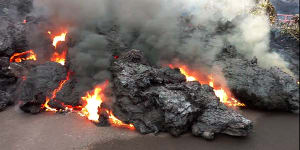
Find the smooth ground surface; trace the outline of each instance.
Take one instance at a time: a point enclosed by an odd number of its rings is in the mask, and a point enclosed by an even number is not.
[[[195,150],[199,149],[204,150],[288,150],[299,150],[299,116],[294,114],[284,113],[249,111],[243,112],[247,117],[255,122],[254,132],[250,136],[243,138],[236,138],[224,135],[220,135],[213,141],[206,141],[200,138],[195,137],[189,134],[184,135],[178,138],[174,138],[167,134],[161,134],[157,136],[151,135],[141,135],[137,132],[109,127],[97,127],[92,123],[81,117],[76,114],[64,114],[43,113],[36,115],[23,114],[12,107],[7,110],[0,113],[0,150],[67,150],[71,149],[80,150],[158,150]]]

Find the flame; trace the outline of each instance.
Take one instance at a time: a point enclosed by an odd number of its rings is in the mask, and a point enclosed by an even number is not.
[[[36,61],[37,59],[37,57],[33,50],[29,50],[21,53],[14,53],[13,56],[10,57],[10,62],[15,62],[19,63],[26,60],[31,60]]]
[[[103,96],[104,98],[103,92],[102,94],[104,88],[107,86],[108,82],[105,82],[105,83],[98,86],[92,91],[94,92],[87,92],[86,96],[84,97],[82,97],[82,101],[86,103],[85,104],[82,109],[80,113],[80,115],[85,116],[90,120],[95,122],[99,122],[99,114],[98,112],[101,105],[103,101]]]
[[[231,94],[229,90],[225,90],[228,88],[224,87],[216,87],[214,84],[215,81],[214,80],[212,76],[213,75],[208,76],[208,81],[201,79],[196,75],[198,74],[199,76],[199,73],[194,72],[188,69],[188,67],[184,65],[178,65],[177,68],[179,68],[180,72],[184,75],[185,75],[187,81],[198,81],[202,84],[207,84],[213,88],[216,96],[220,99],[220,103],[221,102],[228,106],[233,107],[244,107],[245,105],[245,104],[240,102],[236,99],[232,97],[231,98]],[[171,64],[168,66],[171,68],[176,68]]]
[[[66,41],[65,40],[67,33],[68,32],[64,32],[59,35],[54,37],[53,40],[52,45],[56,48],[57,47],[57,43],[60,42]],[[52,34],[50,33],[52,32],[48,31],[49,34]]]
[[[51,61],[59,63],[62,65],[65,65],[66,55],[67,57],[67,51],[63,51],[61,54],[57,52],[54,52],[51,58]]]
[[[65,65],[65,62],[67,54],[67,50],[62,51],[61,53],[57,51],[56,50],[58,42],[64,42],[67,34],[67,32],[64,32],[59,35],[53,37],[52,45],[55,47],[55,52],[52,54],[51,61],[59,63],[62,65]],[[50,35],[53,33],[50,31],[48,31],[48,34]]]
[[[133,124],[126,124],[122,122],[122,121],[118,119],[113,115],[112,111],[110,111],[106,110],[107,114],[109,114],[109,123],[113,126],[122,128],[126,128],[131,130],[135,130],[135,128]]]
[[[91,92],[87,92],[85,97],[82,97],[82,100],[85,104],[79,113],[81,116],[85,116],[90,120],[97,123],[99,122],[99,117],[100,117],[99,113],[101,110],[101,104],[103,103],[104,97],[103,90],[107,87],[108,83],[109,82],[106,82],[102,84],[95,87],[95,89]],[[128,124],[124,123],[113,115],[112,111],[108,110],[109,109],[104,109],[108,115],[108,120],[111,125],[115,127],[126,128],[131,130],[135,130],[135,128],[133,124]]]

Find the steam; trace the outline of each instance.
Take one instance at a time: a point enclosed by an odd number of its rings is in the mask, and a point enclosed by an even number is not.
[[[76,38],[76,45],[68,50],[81,82],[86,85],[99,82],[110,77],[108,71],[112,57],[111,56],[132,48],[142,50],[153,63],[169,63],[175,60],[180,60],[194,67],[200,67],[209,71],[217,53],[218,54],[229,43],[237,48],[239,52],[250,58],[257,56],[259,65],[266,68],[273,66],[277,66],[288,72],[287,63],[275,53],[269,53],[269,35],[270,29],[267,17],[263,15],[253,15],[249,14],[250,9],[255,6],[255,2],[250,0],[183,0],[179,1],[165,0],[63,0],[35,0],[33,14],[39,16],[44,16],[53,19],[52,23],[67,25],[72,34],[72,38]],[[197,26],[200,30],[192,31],[189,25]],[[229,26],[225,29],[219,28],[223,26]],[[227,22],[233,22],[232,26]],[[117,27],[113,28],[115,24]],[[221,32],[217,31],[225,30]]]

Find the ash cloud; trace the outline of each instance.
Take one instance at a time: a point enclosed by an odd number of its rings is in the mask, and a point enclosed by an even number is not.
[[[186,0],[182,1],[160,0],[81,0],[53,0],[49,1],[43,0],[35,0],[33,15],[44,16],[51,19],[53,23],[65,25],[69,25],[69,30],[76,42],[74,46],[69,49],[70,56],[82,83],[86,85],[93,84],[110,78],[108,70],[113,55],[117,53],[109,45],[113,45],[109,39],[118,40],[117,44],[122,45],[119,51],[128,50],[133,48],[142,50],[153,63],[160,64],[170,63],[179,60],[193,67],[209,72],[216,55],[227,45],[233,45],[243,54],[248,58],[257,57],[259,65],[266,68],[273,66],[277,66],[288,72],[287,63],[275,53],[269,53],[269,36],[270,28],[266,16],[262,15],[252,16],[249,12],[251,8],[255,6],[255,1],[245,0]],[[118,26],[116,31],[110,32],[114,24]],[[194,31],[189,26],[197,26],[198,30]]]

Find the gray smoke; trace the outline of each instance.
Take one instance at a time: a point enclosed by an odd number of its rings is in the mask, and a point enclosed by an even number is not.
[[[267,17],[263,15],[252,15],[248,12],[256,4],[250,0],[184,0],[180,1],[164,0],[66,0],[35,0],[33,14],[39,16],[45,16],[54,23],[64,25],[68,25],[69,31],[76,43],[73,47],[69,49],[70,56],[82,84],[89,86],[110,78],[108,70],[113,55],[117,53],[133,48],[142,50],[153,63],[162,64],[173,62],[178,60],[196,68],[204,69],[209,72],[213,61],[218,53],[228,44],[235,46],[242,54],[249,58],[256,56],[259,60],[260,65],[267,68],[271,66],[277,66],[288,72],[287,65],[277,54],[268,52],[269,48],[269,35],[270,29]],[[200,30],[193,31],[189,26],[196,26]],[[222,29],[222,26],[228,26],[231,30]],[[118,26],[112,30],[113,25]],[[119,52],[115,52],[117,48]],[[229,22],[233,23],[231,26]]]

